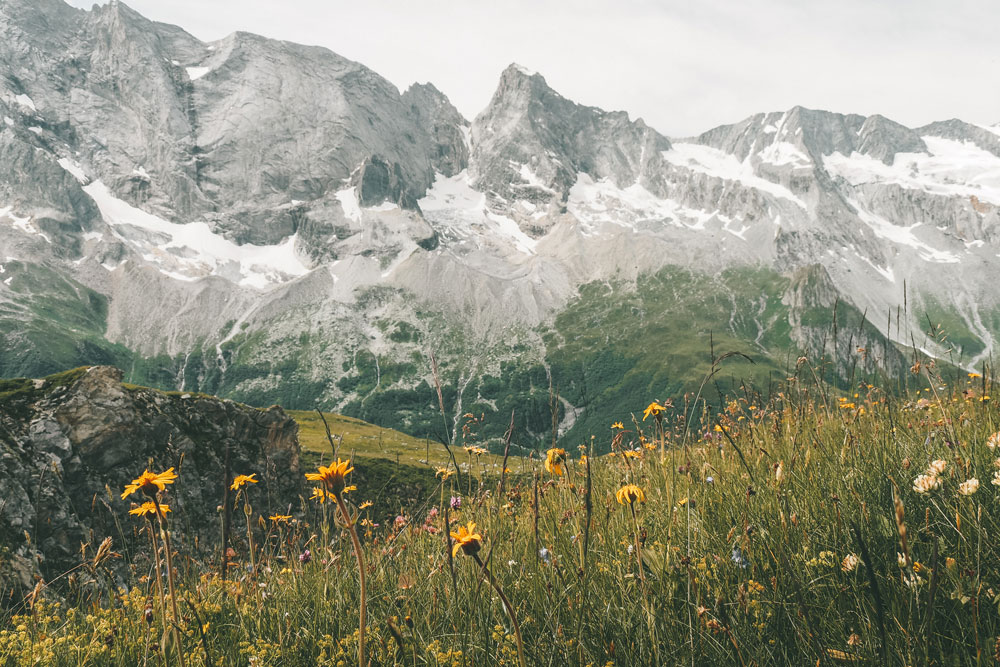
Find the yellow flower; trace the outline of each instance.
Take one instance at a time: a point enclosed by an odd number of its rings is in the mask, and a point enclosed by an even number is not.
[[[312,490],[312,494],[310,497],[311,500],[318,500],[320,504],[324,504],[326,500],[334,498],[334,495],[321,487],[314,487]]]
[[[306,473],[305,476],[309,481],[321,481],[334,495],[338,495],[350,489],[345,489],[345,476],[354,470],[349,461],[343,461],[338,458],[336,462],[332,463],[329,467],[319,466],[317,473]]]
[[[640,502],[645,502],[645,497],[641,488],[633,484],[628,484],[621,487],[616,493],[616,498],[619,503],[623,505],[630,505],[637,501]]]
[[[257,484],[259,480],[255,479],[255,473],[253,473],[249,475],[241,474],[235,477],[230,488],[233,490],[238,490],[249,483]]]
[[[643,417],[644,422],[648,416],[652,415],[655,417],[659,415],[659,414],[667,409],[657,401],[652,401],[647,407],[644,412]]]
[[[566,453],[564,449],[560,448],[552,448],[547,451],[546,458],[544,465],[545,469],[551,474],[557,476],[562,476],[563,474],[562,464],[566,458]]]
[[[275,523],[283,523],[287,524],[291,520],[292,516],[290,515],[270,515],[269,520]]]
[[[624,450],[623,454],[625,458],[642,458],[642,453],[632,450]]]
[[[129,510],[129,514],[140,516],[152,516],[156,514],[156,505],[151,501],[145,501],[142,505]],[[159,506],[163,513],[171,511],[169,506],[165,504],[160,504]]]
[[[620,421],[616,421],[618,422],[614,422],[611,426],[612,429],[624,429],[624,424]]]
[[[482,540],[482,536],[476,532],[476,523],[470,522],[465,526],[459,526],[457,532],[450,532],[451,537],[455,540],[452,556],[455,557],[460,549],[467,555],[473,555],[477,553],[481,547]]]
[[[167,471],[160,473],[152,473],[148,469],[139,477],[134,479],[130,484],[126,485],[125,489],[121,495],[122,499],[138,491],[151,498],[158,492],[165,489],[165,485],[173,483],[177,477],[172,466]]]
[[[367,508],[372,506],[373,505],[372,501],[365,501],[360,504],[359,509],[362,510],[367,509]]]
[[[448,467],[438,467],[435,472],[435,476],[443,478],[441,479],[446,480],[452,475],[456,474],[456,471],[451,469]]]

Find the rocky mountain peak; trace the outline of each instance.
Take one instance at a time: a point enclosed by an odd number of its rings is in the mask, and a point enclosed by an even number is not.
[[[660,162],[659,152],[670,148],[670,142],[639,120],[632,121],[626,112],[606,112],[598,108],[577,104],[550,88],[543,77],[513,63],[505,69],[489,105],[473,122],[471,171],[478,188],[487,192],[494,206],[510,211],[514,202],[527,202],[536,220],[538,211],[550,208],[561,209],[581,173],[595,180],[608,179],[623,187],[643,180],[647,169]],[[536,225],[530,233],[545,231]]]

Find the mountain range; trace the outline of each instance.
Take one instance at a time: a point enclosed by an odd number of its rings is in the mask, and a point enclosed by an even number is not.
[[[400,91],[378,73],[329,51],[239,32],[205,43],[178,27],[150,21],[117,0],[84,12],[57,0],[0,0],[0,376],[36,377],[81,364],[117,364],[130,381],[173,389],[215,393],[259,405],[332,409],[421,435],[458,434],[463,413],[488,414],[483,436],[502,434],[514,409],[523,441],[544,441],[554,427],[568,442],[585,438],[649,402],[697,387],[721,352],[740,351],[724,368],[731,384],[765,384],[792,373],[799,357],[826,361],[825,378],[846,385],[861,374],[901,376],[917,354],[971,369],[991,360],[1000,327],[1000,128],[951,119],[912,129],[890,119],[801,108],[760,114],[686,138],[667,137],[626,113],[579,105],[551,89],[542,75],[511,64],[482,112],[469,121],[429,82]],[[448,417],[443,427],[431,368],[437,365]]]

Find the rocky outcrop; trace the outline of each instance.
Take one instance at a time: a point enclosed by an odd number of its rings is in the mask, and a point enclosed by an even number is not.
[[[48,581],[80,563],[82,544],[95,548],[108,535],[114,539],[114,549],[128,558],[140,522],[127,514],[133,498],[122,500],[119,496],[125,484],[148,468],[159,472],[173,466],[180,476],[164,496],[172,508],[178,546],[189,553],[207,554],[218,544],[226,451],[233,473],[256,473],[260,482],[251,489],[255,511],[284,513],[303,489],[296,423],[278,407],[260,410],[209,396],[163,392],[121,384],[122,373],[113,367],[89,367],[37,380],[25,379],[0,381],[0,589],[4,597],[29,589],[36,575]]]

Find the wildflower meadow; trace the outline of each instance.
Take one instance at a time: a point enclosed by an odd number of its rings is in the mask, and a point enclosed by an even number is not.
[[[582,443],[560,443],[534,457],[506,456],[504,443],[464,442],[472,465],[442,466],[435,491],[388,522],[371,514],[376,490],[352,484],[352,463],[333,450],[307,477],[314,490],[286,515],[260,515],[254,508],[258,471],[241,471],[231,479],[235,517],[246,517],[238,547],[215,563],[193,561],[174,538],[185,526],[170,504],[171,489],[186,483],[184,466],[140,470],[120,495],[136,504],[121,520],[145,540],[141,549],[119,554],[113,539],[82,557],[82,566],[99,573],[110,559],[127,559],[131,580],[69,592],[60,581],[44,582],[1,620],[0,665],[497,665],[820,665],[824,664],[981,665],[1000,660],[1000,424],[989,378],[955,373],[949,380],[917,368],[907,391],[888,391],[865,381],[840,392],[794,379],[767,397],[745,389],[713,406],[693,395],[679,401],[650,396],[648,405],[624,406],[605,431]],[[465,458],[456,442],[454,462]]]

